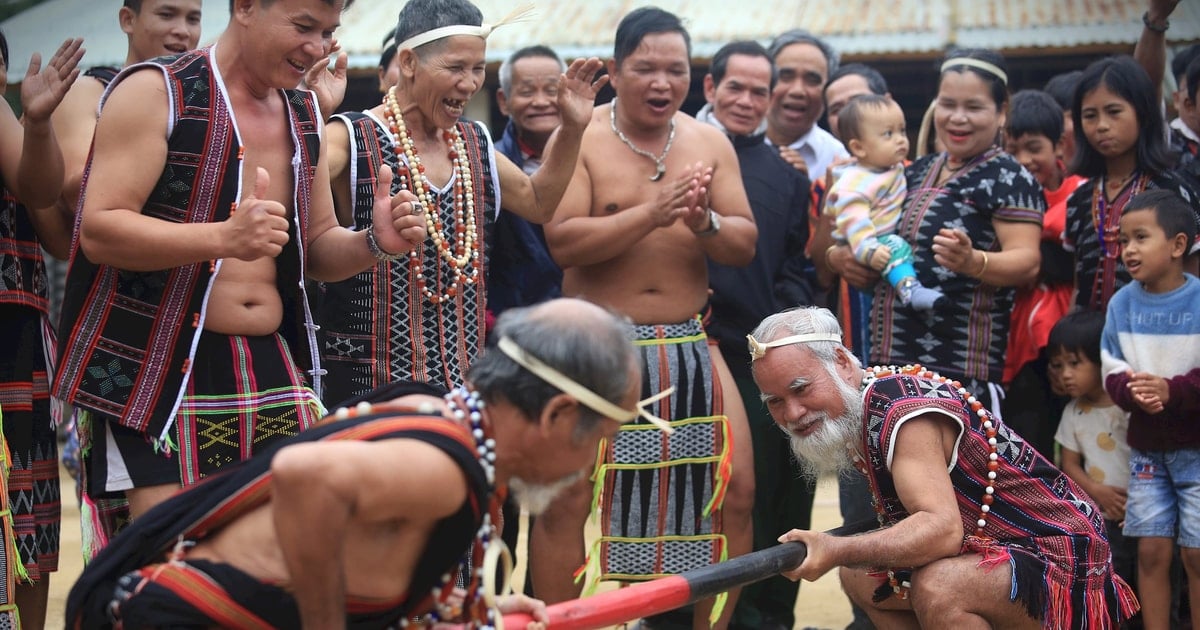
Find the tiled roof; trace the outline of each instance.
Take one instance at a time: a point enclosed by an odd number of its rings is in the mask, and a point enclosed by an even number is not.
[[[726,42],[741,38],[766,42],[778,32],[801,26],[825,38],[844,55],[865,56],[891,54],[934,55],[952,43],[1009,50],[1133,44],[1140,33],[1145,0],[654,0],[654,4],[683,17],[693,39],[695,57],[707,58]],[[67,36],[84,35],[88,52],[85,64],[121,64],[127,40],[116,24],[117,2],[90,0],[50,0],[1,24],[14,55],[9,79],[21,77],[29,54],[36,50],[48,55]],[[648,0],[534,0],[536,16],[529,21],[499,28],[489,39],[488,59],[496,62],[518,48],[535,43],[549,44],[565,56],[611,56],[613,33],[621,17]],[[394,0],[358,0],[345,13],[337,36],[351,57],[352,67],[372,68],[377,64],[381,40],[395,22],[401,2]],[[1167,40],[1173,44],[1200,41],[1200,0],[1182,0],[1173,14]],[[204,0],[204,43],[214,40],[228,19],[227,0]],[[510,12],[522,0],[474,0],[491,22]]]

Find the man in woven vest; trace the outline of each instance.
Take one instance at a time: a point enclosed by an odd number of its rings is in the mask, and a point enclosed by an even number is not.
[[[177,490],[310,425],[323,411],[314,391],[322,376],[303,279],[339,280],[412,248],[424,238],[420,217],[413,216],[411,197],[375,196],[375,230],[356,233],[339,227],[333,211],[319,117],[311,93],[294,90],[306,71],[327,56],[346,0],[233,0],[229,25],[214,46],[175,57],[126,67],[103,96],[92,153],[86,168],[60,331],[59,374],[54,395],[77,409],[84,460],[84,491],[94,497],[125,496],[135,519]]]

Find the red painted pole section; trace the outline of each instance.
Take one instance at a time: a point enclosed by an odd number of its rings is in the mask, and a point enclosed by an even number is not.
[[[584,598],[572,600],[548,606],[549,628],[553,630],[587,630],[603,628],[681,607],[691,600],[691,587],[684,577],[677,575],[632,585]],[[523,614],[504,614],[504,626],[506,630],[522,630],[533,620],[531,616]]]

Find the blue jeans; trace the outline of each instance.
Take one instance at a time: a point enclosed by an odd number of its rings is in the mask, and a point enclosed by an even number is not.
[[[1126,518],[1123,532],[1126,537],[1159,537],[1174,538],[1181,547],[1200,548],[1200,449],[1183,449],[1171,451],[1144,451],[1133,448],[1130,460],[1131,474],[1126,509]]]

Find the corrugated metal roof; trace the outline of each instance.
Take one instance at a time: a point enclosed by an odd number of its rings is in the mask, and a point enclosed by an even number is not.
[[[1133,44],[1139,36],[1145,0],[746,0],[659,0],[653,4],[683,17],[692,37],[695,57],[709,57],[723,44],[736,39],[753,39],[765,42],[787,28],[803,27],[826,39],[845,56],[894,53],[935,54],[952,43],[1001,49],[1058,48],[1087,45]],[[497,62],[520,47],[536,43],[547,44],[566,56],[611,56],[613,34],[621,17],[637,6],[649,4],[643,0],[539,0],[535,20],[499,28],[489,39],[488,60]],[[339,35],[356,65],[373,66],[378,60],[379,44],[399,10],[390,2],[360,0],[346,12]],[[1170,42],[1200,41],[1200,2],[1184,0],[1176,7],[1167,36]],[[497,20],[518,3],[514,0],[475,0],[487,20]]]
[[[693,39],[695,57],[708,58],[724,43],[737,39],[754,39],[765,42],[779,32],[799,25],[825,38],[844,55],[865,56],[884,54],[935,54],[953,43],[1005,50],[1123,44],[1132,44],[1139,37],[1145,0],[745,0],[659,0],[654,4],[683,17]],[[116,24],[116,0],[52,0],[11,18],[0,25],[8,37],[13,58],[10,77],[20,78],[31,51],[48,54],[67,36],[84,36],[87,50],[86,65],[122,63],[127,40]],[[535,0],[536,15],[533,20],[500,28],[489,38],[488,61],[499,61],[518,48],[535,43],[548,44],[567,57],[611,55],[613,33],[621,17],[647,0]],[[345,12],[338,36],[356,68],[375,68],[382,39],[397,19],[401,0],[358,0]],[[1176,43],[1200,40],[1200,1],[1182,0],[1171,19],[1168,41]],[[228,20],[227,0],[204,0],[203,43],[214,41]],[[475,0],[488,21],[498,20],[523,0]]]
[[[11,60],[8,77],[10,82],[17,82],[23,77],[32,52],[40,52],[44,58],[53,53],[62,41],[70,37],[84,37],[85,56],[82,63],[86,67],[99,65],[120,66],[124,64],[127,52],[127,36],[119,29],[118,14],[121,4],[118,0],[49,0],[3,21],[0,25],[8,41]],[[228,0],[202,0],[202,43],[210,43],[223,31],[229,19]]]

